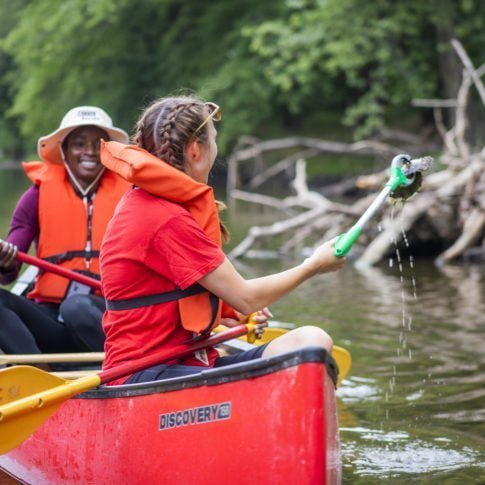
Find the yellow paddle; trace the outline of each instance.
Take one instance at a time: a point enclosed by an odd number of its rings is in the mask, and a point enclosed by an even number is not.
[[[227,341],[254,331],[253,324],[242,324],[202,340],[198,341],[189,345],[185,344],[147,356],[136,362],[129,362],[114,368],[73,380],[66,380],[30,366],[19,366],[11,367],[0,370],[0,454],[6,453],[20,444],[47,419],[53,414],[64,401],[77,394],[94,388],[106,382],[131,374],[176,357],[182,357],[195,351]]]

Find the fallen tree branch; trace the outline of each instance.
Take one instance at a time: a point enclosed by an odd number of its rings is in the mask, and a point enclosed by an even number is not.
[[[274,236],[307,223],[325,212],[328,209],[324,207],[320,207],[308,211],[285,221],[278,221],[267,227],[263,227],[253,226],[244,240],[235,247],[228,255],[229,259],[233,259],[242,256],[249,247],[253,244],[255,240],[262,236]]]
[[[251,189],[255,189],[261,185],[266,181],[271,178],[283,171],[287,170],[293,166],[298,159],[312,157],[318,154],[318,150],[314,149],[310,149],[308,150],[301,151],[291,156],[287,157],[254,176],[248,184]]]
[[[417,219],[428,210],[434,198],[429,194],[420,194],[420,196],[406,203],[400,216],[396,217],[388,217],[382,222],[383,230],[365,249],[363,254],[358,259],[356,264],[362,266],[368,266],[373,265],[380,261],[389,253],[392,246],[396,246],[398,240],[402,234],[409,230]]]
[[[275,209],[288,213],[289,205],[282,203],[281,199],[274,197],[262,194],[253,193],[236,189],[232,193],[233,198],[239,200],[253,203],[274,208]]]
[[[482,236],[485,225],[485,212],[479,208],[475,208],[470,213],[464,224],[463,231],[460,236],[453,245],[437,257],[436,262],[438,265],[442,265],[454,259],[463,254],[466,249],[470,247]]]

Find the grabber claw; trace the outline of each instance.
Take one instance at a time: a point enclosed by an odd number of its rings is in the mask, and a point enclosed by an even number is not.
[[[422,172],[429,168],[433,161],[432,157],[428,156],[413,160],[407,155],[399,155],[393,159],[391,167],[391,176],[389,183],[394,182],[394,186],[391,187],[390,197],[394,199],[406,200],[418,191],[422,184],[423,177]]]
[[[334,254],[338,257],[343,257],[348,253],[355,242],[358,238],[364,226],[382,205],[388,196],[397,199],[405,200],[415,193],[421,187],[422,177],[422,171],[427,170],[433,162],[432,157],[427,156],[413,161],[410,156],[406,154],[399,154],[392,160],[390,177],[384,188],[365,212],[349,231],[340,235],[334,245]]]

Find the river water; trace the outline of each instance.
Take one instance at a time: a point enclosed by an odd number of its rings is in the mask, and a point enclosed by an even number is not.
[[[272,307],[276,319],[304,324],[315,324],[324,328],[333,336],[335,343],[349,350],[353,359],[352,370],[338,391],[344,470],[344,483],[360,484],[385,483],[427,483],[454,484],[485,483],[485,358],[484,345],[485,279],[483,266],[455,267],[439,270],[428,262],[417,261],[412,270],[403,268],[403,282],[397,268],[382,267],[359,270],[348,264],[341,272],[318,276]],[[246,274],[254,276],[285,268],[285,264],[264,264],[260,261],[244,267]]]
[[[340,272],[317,276],[271,307],[275,319],[303,324],[315,324],[327,330],[337,344],[349,350],[354,360],[351,372],[337,393],[338,397],[345,484],[397,483],[448,484],[485,484],[485,265],[454,265],[439,269],[431,262],[397,254],[380,266],[359,269],[350,262]],[[296,263],[278,259],[264,261],[244,260],[237,266],[245,276],[254,277],[285,269]],[[265,216],[253,211],[248,215],[235,212],[229,221],[238,241],[242,236],[248,223],[258,224]]]
[[[485,386],[485,267],[480,265],[450,266],[440,270],[428,261],[403,259],[400,268],[395,256],[392,261],[373,268],[357,269],[350,263],[340,272],[316,277],[270,308],[278,321],[320,325],[333,336],[335,343],[348,349],[352,353],[353,364],[350,374],[338,391],[338,398],[345,484],[397,483],[448,484],[485,484]],[[0,171],[0,189],[2,196],[0,215],[0,237],[5,235],[8,216],[18,196],[27,185],[20,174]],[[276,260],[242,261],[236,265],[244,276],[253,277],[285,269],[296,261]],[[237,212],[228,220],[233,233],[233,244],[241,238],[250,222],[254,223],[266,216]]]

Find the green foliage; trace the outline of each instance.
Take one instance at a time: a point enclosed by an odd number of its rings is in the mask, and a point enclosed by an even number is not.
[[[34,151],[37,138],[55,129],[64,113],[74,105],[99,104],[111,114],[115,123],[130,132],[140,110],[154,98],[189,89],[216,101],[223,107],[224,119],[220,132],[221,149],[228,149],[241,134],[261,136],[305,130],[310,119],[316,128],[336,115],[351,127],[357,137],[372,133],[395,116],[406,117],[410,111],[410,101],[412,97],[440,96],[440,57],[450,46],[436,41],[437,32],[458,36],[477,65],[483,61],[483,47],[485,43],[484,4],[479,0],[409,0],[405,2],[353,0],[248,0],[244,2],[181,0],[95,0],[0,0],[0,107],[3,115],[0,121],[0,148],[6,155],[15,156],[22,147],[30,153]]]
[[[13,89],[16,83],[14,64],[10,55],[0,49],[0,113],[4,113],[0,120],[0,159],[3,153],[5,153],[14,158],[18,158],[22,151],[22,140],[18,129],[19,121],[14,117],[6,115],[11,105],[13,94]],[[8,2],[0,1],[0,17],[2,20],[0,23],[0,42],[12,29],[18,21],[19,13],[26,3],[26,0],[13,0]]]
[[[390,108],[399,108],[404,113],[409,110],[410,100],[414,97],[439,97],[440,68],[436,48],[444,48],[436,43],[436,32],[439,28],[450,27],[450,34],[461,35],[472,54],[481,62],[479,47],[485,44],[483,2],[472,0],[456,2],[438,0],[395,2],[387,0],[319,0],[319,1],[289,1],[285,17],[263,23],[245,32],[252,37],[251,49],[266,62],[265,75],[279,90],[292,94],[292,110],[297,113],[303,105],[303,99],[317,92],[321,84],[329,84],[334,93],[341,93],[340,97],[347,97],[345,122],[354,128],[356,137],[365,136],[382,127]],[[324,108],[329,101],[314,97],[319,107]],[[341,84],[336,83],[340,74],[346,81]]]
[[[15,59],[15,78],[12,82],[13,94],[8,114],[20,118],[20,129],[25,139],[34,139],[56,128],[63,113],[77,104],[97,104],[106,109],[117,124],[130,131],[140,109],[152,99],[185,89],[214,95],[220,104],[240,107],[251,92],[250,83],[256,72],[239,72],[240,66],[255,69],[250,59],[238,59],[234,56],[244,51],[245,40],[241,41],[239,33],[242,26],[261,21],[274,14],[275,8],[270,3],[267,8],[252,0],[235,5],[224,0],[212,1],[209,6],[202,2],[171,0],[145,0],[141,5],[133,0],[101,0],[94,2],[78,0],[39,0],[28,4],[21,11],[18,22],[1,45],[5,51]],[[235,134],[234,126],[243,118],[250,119],[252,115],[245,113],[227,131]],[[240,103],[233,103],[234,92],[238,93]],[[228,66],[232,66],[232,76],[228,76]],[[261,99],[268,104],[267,95]],[[219,99],[219,92],[227,95]]]

